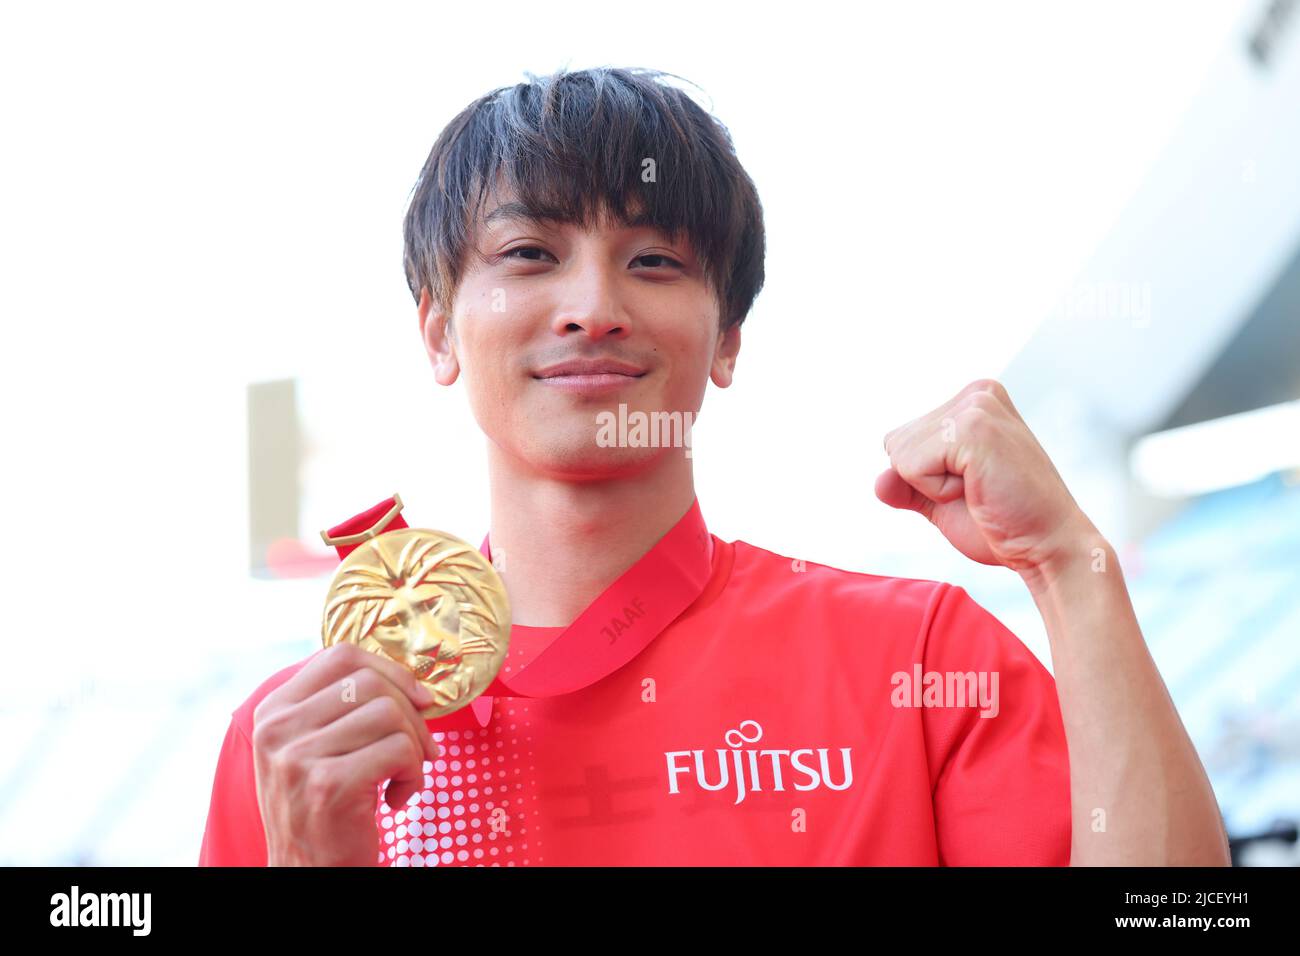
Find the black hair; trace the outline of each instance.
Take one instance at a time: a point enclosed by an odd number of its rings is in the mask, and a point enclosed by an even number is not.
[[[729,131],[683,91],[661,80],[674,75],[646,69],[602,67],[573,72],[564,71],[490,92],[463,109],[439,135],[414,187],[404,222],[404,264],[408,285],[417,302],[424,287],[438,306],[449,313],[486,197],[502,182],[533,219],[589,226],[605,211],[622,224],[649,225],[675,240],[685,232],[718,299],[722,329],[743,322],[764,282],[765,237],[761,205],[753,182],[738,161]]]

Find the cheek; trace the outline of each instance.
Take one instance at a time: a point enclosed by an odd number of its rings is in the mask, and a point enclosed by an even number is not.
[[[699,335],[678,342],[671,356],[671,380],[668,386],[671,390],[671,399],[679,406],[691,405],[697,408],[707,386],[713,357],[713,340]]]
[[[444,633],[451,634],[457,634],[460,628],[459,613],[454,607],[450,609],[442,612],[435,619],[437,624]]]
[[[463,336],[461,350],[461,372],[470,402],[479,420],[496,420],[508,414],[506,407],[518,401],[518,393],[527,382],[511,360],[519,354],[521,346],[512,341],[508,328],[500,316],[492,317],[476,317],[472,333]]]

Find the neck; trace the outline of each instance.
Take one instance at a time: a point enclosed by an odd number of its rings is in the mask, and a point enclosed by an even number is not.
[[[574,482],[537,474],[489,442],[489,468],[491,495],[490,547],[495,560],[499,554],[503,556],[501,575],[510,598],[512,623],[540,627],[567,626],[612,583],[647,553],[689,510],[695,498],[691,461],[675,448],[639,474],[611,479]]]

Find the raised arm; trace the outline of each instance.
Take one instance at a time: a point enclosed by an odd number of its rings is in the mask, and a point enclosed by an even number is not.
[[[1071,785],[1071,865],[1231,865],[1226,832],[1208,777],[1144,642],[1115,552],[1075,502],[1047,456],[998,382],[986,379],[971,383],[945,404],[884,436],[891,467],[876,479],[876,495],[889,506],[920,512],[962,553],[980,563],[1010,567],[1024,579],[1045,621],[1069,754]]]
[[[1046,626],[1070,757],[1072,820],[1071,865],[1196,866],[1230,866],[1230,856],[1226,832],[1211,784],[1143,638],[1115,552],[1090,523],[1065,538],[1070,541],[1052,561],[1024,576]]]

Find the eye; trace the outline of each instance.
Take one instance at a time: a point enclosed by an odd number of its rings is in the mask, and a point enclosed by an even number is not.
[[[633,261],[648,260],[661,260],[665,263],[669,264],[678,268],[684,268],[683,264],[664,254],[644,254]]]
[[[550,256],[550,254],[539,247],[533,246],[525,246],[523,247],[517,247],[501,254],[500,258],[504,259],[515,258],[517,253],[540,253],[546,256]],[[522,258],[528,261],[541,261],[532,256],[523,256]],[[552,260],[555,257],[551,256]]]
[[[399,623],[399,619],[396,615],[392,615],[387,618],[379,622],[379,626],[386,627],[396,627]]]

